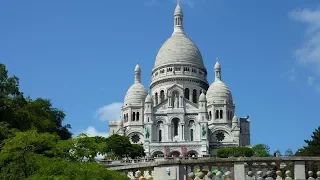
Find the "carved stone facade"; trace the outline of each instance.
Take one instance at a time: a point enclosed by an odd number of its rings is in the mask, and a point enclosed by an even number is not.
[[[141,70],[138,64],[135,69],[135,82],[127,91],[122,109],[122,116],[120,121],[113,122],[109,122],[110,134],[118,134],[128,136],[132,143],[143,144],[147,156],[194,156],[211,155],[215,154],[215,150],[220,147],[226,147],[242,145],[250,145],[250,124],[249,117],[238,119],[235,115],[235,106],[230,90],[222,80],[221,73],[221,66],[217,60],[214,70],[215,72],[215,81],[209,86],[207,79],[207,71],[204,65],[200,51],[190,38],[183,32],[183,14],[179,3],[175,9],[174,18],[174,31],[172,35],[163,45],[160,49],[157,55],[152,73],[150,88],[151,93],[148,93],[141,83]]]

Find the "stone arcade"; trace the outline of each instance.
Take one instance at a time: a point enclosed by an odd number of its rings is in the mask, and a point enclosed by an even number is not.
[[[122,108],[122,116],[120,121],[109,122],[110,134],[116,134],[128,136],[132,143],[143,144],[147,156],[195,156],[214,155],[218,147],[226,147],[244,145],[250,145],[250,122],[249,117],[238,119],[235,115],[235,106],[231,92],[222,79],[222,72],[218,59],[214,67],[215,79],[213,83],[209,86],[207,79],[207,71],[200,52],[194,42],[184,33],[183,20],[184,16],[181,8],[178,2],[174,12],[174,30],[172,35],[162,46],[157,54],[152,74],[150,88],[150,94],[141,83],[141,67],[137,64],[134,71],[135,78],[134,83],[128,90],[125,96]]]

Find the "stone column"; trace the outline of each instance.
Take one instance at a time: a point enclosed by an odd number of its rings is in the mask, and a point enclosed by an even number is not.
[[[295,180],[297,180],[306,179],[305,168],[305,162],[303,161],[295,161],[294,164],[294,176]]]
[[[171,143],[173,139],[172,134],[172,128],[171,124],[168,124],[168,139]]]
[[[244,163],[242,162],[235,162],[234,165],[234,179],[238,180],[242,180],[246,179],[245,168]]]

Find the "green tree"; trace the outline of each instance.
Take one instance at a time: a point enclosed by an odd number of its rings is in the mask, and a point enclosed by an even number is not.
[[[72,162],[62,159],[49,158],[45,159],[42,159],[41,164],[40,162],[41,166],[35,173],[27,179],[32,180],[40,180],[44,179],[53,180],[96,180],[100,179],[111,180],[129,180],[128,177],[117,172],[108,170],[103,166],[97,163],[93,162]]]
[[[145,154],[143,146],[142,146],[138,144],[132,144],[131,149],[129,155],[132,159],[136,158],[137,157],[141,157],[145,156]]]
[[[3,64],[0,64],[0,122],[2,122],[1,127],[2,128],[10,127],[20,131],[26,131],[32,129],[36,129],[40,132],[45,132],[54,133],[59,135],[61,139],[67,139],[71,138],[71,134],[69,130],[72,127],[68,124],[64,126],[62,123],[65,117],[64,111],[52,107],[50,100],[40,98],[33,100],[30,98],[25,98],[22,92],[19,91],[19,79],[15,76],[9,77],[6,68]],[[0,135],[1,141],[7,136],[4,134]]]
[[[85,134],[80,134],[79,136],[73,139],[66,140],[62,141],[59,141],[56,145],[50,152],[54,157],[58,157],[63,159],[67,159],[71,161],[76,161],[80,162],[84,161],[95,162],[95,157],[99,154],[103,154],[107,153],[107,146],[106,139],[105,137],[103,141],[101,138],[94,137],[90,137]]]
[[[307,145],[302,148],[298,149],[298,151],[296,153],[297,156],[320,156],[320,125],[313,133],[311,137],[311,140],[305,140],[305,142]]]
[[[34,130],[30,131],[24,132],[17,132],[15,136],[11,138],[4,140],[4,144],[0,153],[0,166],[1,168],[0,179],[20,179],[27,178],[40,166],[39,161],[43,156],[46,150],[51,149],[54,145],[58,137],[54,135],[47,133],[43,133],[39,134]]]
[[[269,146],[268,146],[264,144],[258,144],[252,147],[252,148],[254,152],[254,155],[252,156],[257,157],[270,157],[270,150]]]
[[[295,155],[294,154],[293,152],[290,148],[285,151],[285,156],[287,157]]]
[[[121,136],[116,134],[109,136],[106,141],[107,141],[108,147],[107,151],[115,153],[118,157],[123,157],[124,155],[128,155],[130,154],[131,146],[132,148],[129,138],[125,136]]]

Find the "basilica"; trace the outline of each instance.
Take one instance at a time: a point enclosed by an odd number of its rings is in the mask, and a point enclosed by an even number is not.
[[[134,82],[127,91],[123,102],[121,120],[109,122],[109,129],[110,134],[117,134],[129,137],[130,142],[143,145],[146,156],[198,156],[215,155],[216,149],[222,147],[243,146],[250,145],[250,123],[249,116],[242,118],[235,117],[235,106],[231,92],[225,83],[222,78],[222,69],[218,59],[214,67],[214,73],[215,77],[214,81],[210,86],[207,80],[207,70],[204,65],[202,55],[194,42],[185,34],[183,21],[184,17],[181,7],[178,3],[175,9],[173,18],[174,22],[174,28],[173,33],[162,46],[157,54],[152,72],[150,88],[150,92],[145,88],[141,82],[141,68],[138,63],[134,70]]]

